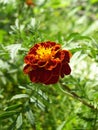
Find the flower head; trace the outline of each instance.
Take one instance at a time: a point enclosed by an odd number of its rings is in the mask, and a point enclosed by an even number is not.
[[[35,4],[34,5],[33,0],[26,0],[26,4],[29,6],[34,6]]]
[[[58,82],[59,78],[60,77],[64,78],[64,75],[69,75],[71,73],[71,69],[69,65],[71,54],[68,50],[62,50],[60,44],[56,44],[55,42],[48,41],[46,42],[42,42],[34,45],[30,50],[26,56],[25,55],[24,61],[26,64],[24,68],[24,73],[29,75],[31,81],[37,83],[42,83],[47,85],[50,84],[54,84]]]

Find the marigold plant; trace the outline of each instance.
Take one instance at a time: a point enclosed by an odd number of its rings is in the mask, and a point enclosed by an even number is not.
[[[68,50],[62,50],[61,45],[54,42],[48,41],[44,42],[42,42],[34,45],[30,50],[26,56],[25,55],[24,61],[26,64],[24,68],[24,73],[29,75],[31,81],[37,83],[42,83],[47,85],[50,84],[54,84],[58,82],[59,78],[60,77],[64,78],[64,75],[69,75],[71,73],[71,69],[69,65],[71,54]]]

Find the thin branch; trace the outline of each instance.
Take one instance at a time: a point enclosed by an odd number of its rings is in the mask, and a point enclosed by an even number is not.
[[[98,108],[95,108],[94,105],[91,104],[87,102],[79,96],[74,92],[72,92],[72,90],[67,86],[63,84],[61,83],[63,82],[60,82],[61,88],[62,91],[67,94],[73,98],[77,99],[79,101],[90,108],[94,110],[98,111]]]

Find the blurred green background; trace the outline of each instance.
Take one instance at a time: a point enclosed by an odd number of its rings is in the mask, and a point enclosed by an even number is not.
[[[28,5],[25,0],[0,0],[0,130],[98,130],[98,0],[36,0],[32,0],[33,5]],[[47,40],[54,41],[61,44],[63,48],[70,50],[73,55],[71,59],[70,65],[72,69],[71,75],[65,77],[61,80],[62,84],[58,83],[54,85],[50,85],[46,86],[42,84],[35,84],[31,83],[27,75],[23,74],[24,58],[30,48],[36,43],[42,42]],[[62,88],[63,85],[65,88]],[[68,89],[66,89],[67,85]]]

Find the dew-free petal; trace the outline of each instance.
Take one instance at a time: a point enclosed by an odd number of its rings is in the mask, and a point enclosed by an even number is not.
[[[67,50],[63,50],[61,47],[61,45],[56,43],[57,42],[45,41],[47,42],[43,42],[36,44],[32,47],[31,48],[27,55],[25,56],[24,61],[26,65],[25,64],[24,70],[23,68],[24,73],[29,75],[31,81],[35,83],[42,83],[47,85],[50,84],[54,84],[58,82],[60,77],[63,78],[65,74],[66,75],[69,75],[71,73],[71,69],[69,65],[70,60],[71,56],[71,53]]]

